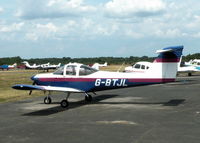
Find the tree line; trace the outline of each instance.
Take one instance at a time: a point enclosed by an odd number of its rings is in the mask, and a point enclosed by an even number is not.
[[[0,65],[4,65],[5,64],[10,65],[16,63],[21,66],[23,61],[27,61],[31,64],[35,64],[34,63],[38,64],[42,64],[50,62],[52,64],[57,64],[59,63],[66,64],[70,62],[76,62],[85,64],[89,65],[91,64],[98,63],[102,64],[105,62],[106,62],[111,65],[112,64],[119,65],[123,63],[126,64],[131,64],[135,63],[139,61],[145,61],[154,62],[152,61],[156,58],[154,57],[143,56],[141,57],[134,56],[126,57],[101,57],[83,58],[73,58],[69,57],[57,58],[38,58],[26,59],[22,59],[22,58],[18,56],[16,57],[10,57],[0,58]],[[200,53],[196,53],[194,54],[190,54],[186,56],[183,56],[183,62],[188,61],[192,59],[200,59]]]

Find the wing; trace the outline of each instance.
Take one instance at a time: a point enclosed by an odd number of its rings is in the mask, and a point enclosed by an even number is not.
[[[12,88],[19,90],[35,90],[50,91],[54,91],[69,92],[76,92],[80,93],[81,92],[85,92],[83,91],[78,89],[66,87],[62,87],[50,86],[44,86],[32,85],[18,84],[16,86],[15,84]]]

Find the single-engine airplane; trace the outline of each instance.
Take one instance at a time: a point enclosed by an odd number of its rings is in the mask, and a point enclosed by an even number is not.
[[[52,100],[51,101],[50,93],[53,91],[59,91],[67,93],[67,97],[60,102],[61,107],[68,107],[69,103],[68,104],[68,99],[71,93],[84,93],[86,101],[92,101],[92,96],[87,93],[111,89],[130,87],[142,85],[156,84],[161,83],[171,82],[175,81],[176,76],[177,72],[177,65],[179,61],[182,54],[183,46],[176,46],[172,47],[168,47],[157,51],[159,55],[155,60],[144,73],[139,72],[137,73],[125,73],[119,72],[99,71],[88,66],[82,64],[76,63],[71,63],[63,66],[53,73],[38,74],[30,78],[34,81],[32,85],[19,84],[13,86],[14,89],[25,90],[30,90],[31,95],[32,90],[36,90],[49,91],[49,93],[44,99],[44,104],[50,104]]]
[[[190,64],[192,65],[188,64],[189,62],[186,64],[183,62],[182,61],[182,56],[178,65],[178,73],[186,73],[189,75],[187,76],[192,76],[192,73],[199,72],[200,72],[200,66],[199,67],[197,63],[195,64]],[[196,62],[195,59],[194,62]],[[200,65],[200,61],[199,64]]]
[[[5,70],[13,69],[16,68],[17,64],[17,63],[12,64],[14,65],[0,65],[0,69]]]
[[[93,68],[99,70],[99,67],[106,67],[107,66],[107,62],[106,62],[103,64],[96,63],[91,66]]]
[[[25,68],[28,69],[36,69],[40,68],[40,65],[36,65],[36,64],[31,65],[26,61],[24,61],[21,63],[25,64]]]

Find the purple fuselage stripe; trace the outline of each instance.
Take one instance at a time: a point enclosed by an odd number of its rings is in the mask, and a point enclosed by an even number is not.
[[[95,82],[96,80],[97,79],[104,79],[106,78],[39,78],[38,80],[42,82]],[[127,82],[171,82],[176,80],[173,78],[164,78],[166,79],[160,78],[143,78],[145,79],[137,78],[133,78],[129,79],[123,78],[116,78],[119,79],[125,79],[129,81]],[[109,78],[112,79],[117,79],[115,78]]]

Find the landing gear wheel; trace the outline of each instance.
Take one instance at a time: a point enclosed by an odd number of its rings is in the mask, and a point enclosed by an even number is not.
[[[51,100],[52,101],[50,97],[45,97],[44,99],[44,103],[47,104],[51,104]]]
[[[61,106],[61,107],[65,108],[69,106],[69,104],[67,100],[62,100],[60,104]]]
[[[188,73],[188,76],[192,76],[192,73]]]
[[[92,96],[88,94],[89,95],[85,96],[85,101],[91,102],[92,100]]]

